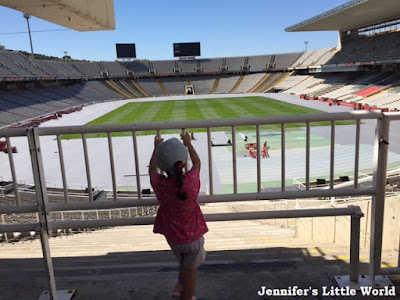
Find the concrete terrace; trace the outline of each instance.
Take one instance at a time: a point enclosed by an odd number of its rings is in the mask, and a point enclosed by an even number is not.
[[[232,299],[295,299],[295,297],[266,296],[261,297],[257,294],[262,286],[273,289],[291,289],[294,285],[306,290],[317,289],[318,293],[317,299],[324,299],[322,288],[337,287],[333,276],[349,274],[349,247],[338,244],[322,244],[296,239],[293,229],[277,228],[254,221],[209,222],[209,232],[205,235],[207,255],[206,262],[199,268],[198,275],[197,299],[203,300]],[[178,266],[163,237],[152,233],[152,226],[127,226],[49,239],[58,289],[76,289],[73,300],[96,299],[143,299],[156,300],[168,299],[176,280]],[[0,245],[0,266],[2,270],[0,278],[1,299],[37,299],[46,288],[46,278],[39,240]],[[225,209],[222,205],[212,204],[201,208],[206,213],[218,212]],[[361,275],[367,272],[368,252],[364,250],[361,254]],[[398,278],[392,276],[392,280],[396,285],[396,294],[400,295]],[[360,295],[349,299],[369,299]],[[329,299],[347,299],[346,297],[333,297]],[[387,265],[394,262],[387,260]]]

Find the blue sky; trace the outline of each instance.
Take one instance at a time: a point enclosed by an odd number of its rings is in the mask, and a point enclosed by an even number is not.
[[[241,56],[282,53],[299,52],[305,49],[304,41],[308,41],[308,50],[338,46],[338,32],[312,32],[286,33],[284,28],[347,2],[347,0],[246,0],[221,0],[185,1],[179,0],[165,1],[115,0],[116,29],[113,31],[81,32],[66,30],[62,27],[34,17],[30,19],[31,30],[60,30],[62,31],[32,32],[34,53],[63,57],[65,50],[73,58],[79,59],[112,61],[116,59],[115,43],[136,43],[137,58],[154,60],[173,59],[172,43],[177,42],[201,42],[201,58]],[[0,43],[8,49],[30,51],[26,22],[21,12],[0,6]],[[19,34],[14,32],[24,32]]]

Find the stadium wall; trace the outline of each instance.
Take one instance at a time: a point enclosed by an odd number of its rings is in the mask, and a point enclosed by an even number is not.
[[[350,219],[345,217],[325,217],[323,218],[318,218],[296,219],[296,237],[318,243],[332,243],[350,246]],[[388,251],[399,250],[400,222],[399,223],[400,209],[400,196],[387,196],[385,200],[384,221],[384,231],[382,249]],[[352,201],[333,205],[336,207],[346,207],[349,205],[354,205],[359,206],[366,216],[361,219],[361,225],[360,248],[369,249],[370,235],[371,211],[371,200],[362,200],[360,201]]]

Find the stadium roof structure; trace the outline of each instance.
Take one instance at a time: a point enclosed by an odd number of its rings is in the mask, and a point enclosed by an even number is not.
[[[113,30],[115,27],[114,0],[0,0],[0,5],[2,5],[45,20],[65,27],[79,31]]]
[[[342,5],[287,28],[284,30],[288,32],[313,31],[344,31],[364,27],[398,19],[400,19],[400,0],[353,0]]]

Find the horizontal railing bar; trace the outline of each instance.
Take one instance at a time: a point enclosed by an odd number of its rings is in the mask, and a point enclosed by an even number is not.
[[[332,197],[359,196],[372,196],[376,193],[372,187],[367,187],[356,189],[347,188],[332,190],[314,190],[296,191],[274,192],[250,193],[227,194],[207,196],[208,195],[202,195],[198,197],[198,203],[214,203],[242,201],[273,200],[280,200],[282,199],[293,200],[305,198]],[[132,198],[126,198],[115,201],[111,200],[98,202],[80,202],[58,203],[48,203],[48,209],[49,211],[89,210],[100,209],[124,208],[146,206],[158,206],[159,204],[158,200],[154,197],[150,197],[142,199]],[[18,207],[8,205],[10,206],[0,206],[0,214],[38,212],[38,208],[37,205],[22,205]]]
[[[381,118],[382,114],[376,111],[352,111],[352,112],[313,114],[307,115],[274,116],[266,117],[231,119],[192,120],[190,121],[177,121],[161,122],[141,123],[119,124],[70,126],[60,127],[48,127],[38,128],[38,132],[41,136],[45,135],[95,133],[118,132],[145,131],[162,129],[165,130],[169,129],[198,128],[236,126],[267,125],[275,124],[292,123],[331,121],[367,119],[377,119]],[[0,130],[0,137],[3,133],[3,130]],[[8,132],[5,129],[5,134]]]
[[[379,274],[382,275],[400,275],[400,268],[398,267],[384,267],[386,268],[382,268],[379,270]]]
[[[241,220],[269,219],[288,218],[326,217],[335,216],[339,216],[354,215],[361,218],[363,215],[359,213],[358,207],[354,206],[350,206],[346,208],[307,209],[301,210],[262,211],[249,212],[229,213],[205,214],[204,217],[207,222]],[[104,227],[118,226],[141,225],[149,225],[154,224],[155,217],[139,217],[137,218],[123,218],[115,219],[93,220],[82,220],[58,222],[49,222],[49,228],[53,230],[58,229],[70,229]]]
[[[22,224],[10,224],[0,225],[0,233],[15,232],[20,232],[35,231],[39,229],[40,228],[40,224],[38,223],[24,223]]]
[[[27,136],[27,128],[8,128],[4,129],[0,129],[0,137],[18,137]]]
[[[322,190],[295,191],[277,192],[251,193],[242,193],[234,194],[214,195],[210,196],[202,195],[198,197],[198,202],[202,203],[246,201],[269,200],[278,200],[283,199],[294,200],[302,198],[333,197],[356,196],[371,196],[375,194],[373,187],[365,187],[367,188],[353,189]],[[133,198],[126,198],[115,201],[92,202],[92,203],[83,202],[57,203],[50,203],[48,206],[49,211],[59,211],[78,210],[99,209],[122,208],[146,206],[156,206],[160,204],[154,196],[150,198],[141,199]],[[14,211],[18,211],[17,207]]]
[[[384,112],[386,113],[382,113],[387,117],[388,117],[390,121],[393,121],[400,120],[400,112]]]
[[[27,205],[19,205],[21,206],[10,205],[0,206],[0,214],[22,213],[33,213],[38,212],[38,208],[39,209],[37,204],[31,204]]]

